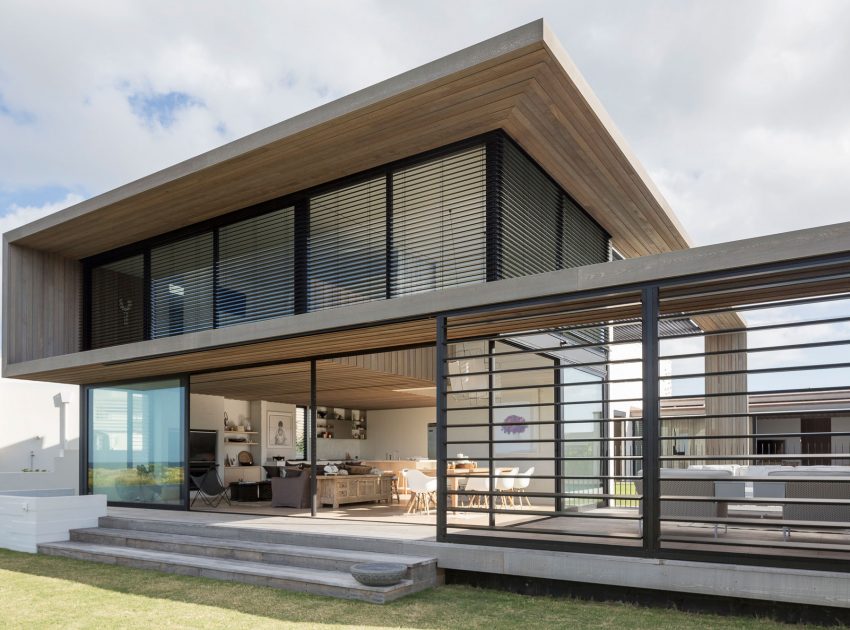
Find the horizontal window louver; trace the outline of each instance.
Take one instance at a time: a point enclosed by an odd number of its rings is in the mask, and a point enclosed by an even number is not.
[[[90,348],[98,348],[139,341],[145,339],[144,306],[145,302],[144,255],[137,255],[92,268],[90,278],[91,303],[90,312]]]
[[[151,249],[151,337],[156,338],[193,332],[211,328],[213,324],[213,233],[206,233]]]
[[[498,237],[500,252],[498,278],[509,278],[610,261],[610,239],[607,233],[582,209],[536,164],[509,139],[502,137],[489,146],[493,154],[491,160],[497,172],[499,230]]]
[[[318,310],[386,298],[386,177],[382,176],[313,197],[309,199],[308,277],[308,310]]]
[[[403,295],[486,281],[486,154],[483,145],[392,173],[391,296]]]
[[[549,178],[510,141],[499,140],[493,149],[499,154],[495,160],[501,180],[499,205],[501,212],[501,251],[500,278],[518,277],[552,271],[564,267],[560,240],[561,230],[561,192],[554,182]]]
[[[247,322],[263,320],[292,314],[294,302],[294,208],[289,207],[219,228],[219,236],[216,292],[217,326],[221,327]]]
[[[565,267],[574,267],[610,261],[611,257],[610,237],[596,222],[566,196],[563,200],[563,210],[564,214],[563,225],[563,250]]]

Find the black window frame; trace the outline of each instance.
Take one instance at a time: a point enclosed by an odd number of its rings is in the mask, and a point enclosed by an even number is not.
[[[91,350],[91,300],[92,296],[91,273],[94,268],[133,255],[144,255],[145,264],[144,337],[135,341],[151,341],[151,298],[150,255],[152,249],[210,231],[217,246],[219,228],[289,207],[294,207],[294,243],[293,314],[309,313],[308,298],[307,258],[310,217],[309,198],[382,176],[386,178],[387,195],[386,200],[386,300],[395,294],[392,285],[395,274],[392,268],[394,261],[392,230],[393,221],[392,180],[394,172],[477,146],[485,147],[486,222],[485,282],[504,279],[502,259],[504,244],[502,209],[500,200],[502,185],[500,169],[502,161],[499,157],[504,143],[511,143],[552,183],[557,186],[563,200],[575,206],[611,240],[605,229],[503,130],[498,129],[340,178],[309,188],[278,197],[83,259],[82,289],[81,350]],[[213,314],[217,313],[216,303],[218,284],[218,252],[216,246],[213,261]],[[214,316],[212,329],[223,328]]]

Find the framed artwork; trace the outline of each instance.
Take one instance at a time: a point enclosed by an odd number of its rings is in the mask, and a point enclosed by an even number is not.
[[[532,440],[537,438],[538,430],[538,425],[527,423],[535,421],[534,409],[529,402],[518,402],[508,407],[494,409],[493,446],[495,455],[536,452],[537,443],[519,442],[516,440]]]
[[[295,429],[294,422],[294,414],[287,412],[267,412],[266,440],[268,448],[294,448]]]

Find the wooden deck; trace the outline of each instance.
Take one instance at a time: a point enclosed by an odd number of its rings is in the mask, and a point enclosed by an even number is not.
[[[727,553],[842,560],[850,561],[850,530],[809,529],[792,532],[786,541],[779,523],[770,523],[778,516],[769,510],[756,511],[730,511],[730,516],[750,520],[764,520],[764,525],[730,525],[716,529],[712,523],[666,521],[661,524],[661,548],[722,552]],[[487,525],[488,514],[459,511],[449,513],[447,521],[449,533],[472,536],[569,542],[575,544],[590,543],[634,548],[642,545],[639,522],[626,517],[635,517],[638,511],[633,508],[604,508],[582,511],[570,516],[545,516],[525,514],[518,508],[509,513],[496,515],[496,529],[476,529]],[[435,540],[436,513],[407,514],[403,496],[401,504],[361,504],[321,509],[315,518],[311,518],[309,509],[273,508],[266,502],[224,504],[217,509],[194,509],[192,514],[206,513],[240,517],[266,517],[293,524],[303,521],[320,524],[324,530],[359,536],[369,532],[407,539],[411,535],[418,539]],[[546,511],[546,507],[534,506],[535,512]]]
[[[757,562],[733,564],[707,561],[674,561],[618,554],[613,546],[611,553],[585,553],[528,549],[488,544],[478,545],[436,542],[435,515],[403,516],[397,504],[390,510],[379,510],[365,506],[353,506],[339,510],[325,510],[316,518],[309,517],[309,512],[245,505],[237,506],[244,512],[198,511],[183,512],[134,508],[109,508],[109,517],[134,519],[140,528],[165,531],[188,524],[232,532],[221,536],[229,540],[256,540],[361,551],[421,555],[437,558],[441,569],[520,576],[618,586],[821,605],[850,607],[850,572],[843,572],[833,558],[847,559],[848,555],[832,549],[848,538],[845,533],[809,532],[791,533],[797,552],[804,551],[812,558],[824,561],[820,570],[768,567]],[[571,517],[530,517],[519,512],[499,521],[501,526],[496,532],[464,529],[464,525],[479,523],[480,516],[450,520],[452,532],[463,532],[473,536],[518,536],[517,528],[529,525],[541,530],[538,539],[604,542],[606,538],[563,535],[567,532],[606,534],[611,533],[629,534],[634,537],[625,543],[637,546],[635,522],[589,515],[593,513]],[[751,551],[763,543],[772,543],[783,556],[791,553],[790,547],[782,548],[782,533],[731,527],[714,541],[713,527],[679,523],[661,528],[665,547],[681,545],[690,550]],[[624,544],[624,539],[606,539],[613,543]],[[744,549],[730,543],[746,543]],[[265,512],[249,514],[249,510]]]

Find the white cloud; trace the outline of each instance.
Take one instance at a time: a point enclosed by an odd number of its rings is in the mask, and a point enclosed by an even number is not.
[[[0,234],[1,234],[75,204],[83,200],[82,196],[76,193],[68,193],[63,199],[37,206],[31,205],[25,206],[21,206],[14,204],[9,207],[6,213],[0,217]]]

